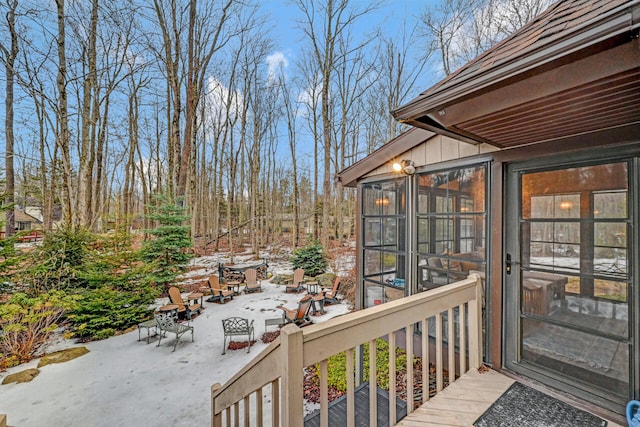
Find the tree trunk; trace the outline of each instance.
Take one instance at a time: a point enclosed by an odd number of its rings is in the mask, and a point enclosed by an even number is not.
[[[14,100],[15,62],[18,52],[18,36],[15,25],[15,14],[18,4],[17,0],[7,1],[9,8],[6,18],[10,34],[11,42],[9,49],[2,45],[0,47],[4,55],[6,83],[5,88],[5,139],[6,143],[5,154],[5,195],[3,204],[10,207],[6,210],[6,220],[5,229],[6,237],[14,236],[15,224],[15,211],[13,206],[15,191],[14,160]]]
[[[56,137],[56,142],[60,150],[62,166],[62,181],[63,185],[62,196],[63,222],[68,225],[72,225],[76,223],[76,214],[73,209],[74,204],[73,199],[74,191],[72,181],[72,177],[70,149],[70,137],[68,119],[67,80],[65,26],[65,0],[56,0],[57,12],[58,37],[57,41],[58,51],[58,69],[56,82],[58,93],[58,109],[57,113],[58,123],[58,127]]]

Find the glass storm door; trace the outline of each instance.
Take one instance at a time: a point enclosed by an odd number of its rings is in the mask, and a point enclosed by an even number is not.
[[[507,341],[505,365],[509,368],[617,412],[632,394],[634,357],[632,288],[633,240],[632,161],[613,161],[608,163],[578,165],[552,169],[519,168],[515,164],[510,168],[506,202],[507,216],[505,265],[506,325]]]

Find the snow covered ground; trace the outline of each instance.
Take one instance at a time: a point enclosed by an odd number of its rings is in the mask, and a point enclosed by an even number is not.
[[[263,280],[263,292],[237,296],[225,305],[204,302],[205,310],[191,322],[195,329],[195,342],[191,342],[189,334],[182,336],[174,353],[174,338],[163,339],[160,347],[156,347],[157,340],[147,344],[145,340],[139,341],[137,330],[104,340],[85,344],[90,353],[65,363],[48,365],[40,369],[40,374],[28,383],[0,385],[0,413],[7,414],[9,425],[22,427],[63,426],[117,426],[124,425],[151,426],[194,426],[211,425],[210,388],[215,383],[224,383],[268,345],[259,340],[265,330],[265,320],[283,315],[278,305],[294,308],[302,295],[284,294],[283,287]],[[228,351],[222,356],[223,339],[222,318],[240,316],[255,320],[257,342],[248,354],[245,350]],[[186,275],[185,282],[216,272],[218,262],[229,261],[225,256],[199,257],[192,264],[201,268]],[[325,316],[312,317],[314,324],[348,312],[350,308],[344,301],[343,304],[327,306]],[[275,274],[292,273],[290,264],[269,261],[269,271]],[[37,366],[38,359],[0,373],[0,383],[6,375]],[[47,351],[82,345],[69,340],[60,340]],[[236,257],[234,261],[239,265],[249,259]],[[167,303],[165,299],[157,301],[159,306]],[[270,326],[268,331],[274,331],[277,327]]]

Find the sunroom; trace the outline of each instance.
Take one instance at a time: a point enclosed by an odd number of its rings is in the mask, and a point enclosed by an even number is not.
[[[640,3],[636,1],[559,1],[519,31],[394,112],[395,118],[414,127],[367,157],[338,174],[342,184],[359,188],[358,271],[360,306],[366,308],[457,282],[475,271],[484,279],[484,362],[496,369],[585,401],[612,419],[620,418],[627,401],[640,396],[640,233],[640,53],[638,37]]]

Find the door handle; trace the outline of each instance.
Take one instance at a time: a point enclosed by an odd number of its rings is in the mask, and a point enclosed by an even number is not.
[[[511,258],[511,254],[507,253],[506,255],[505,270],[506,274],[509,275],[511,274],[512,262]]]

